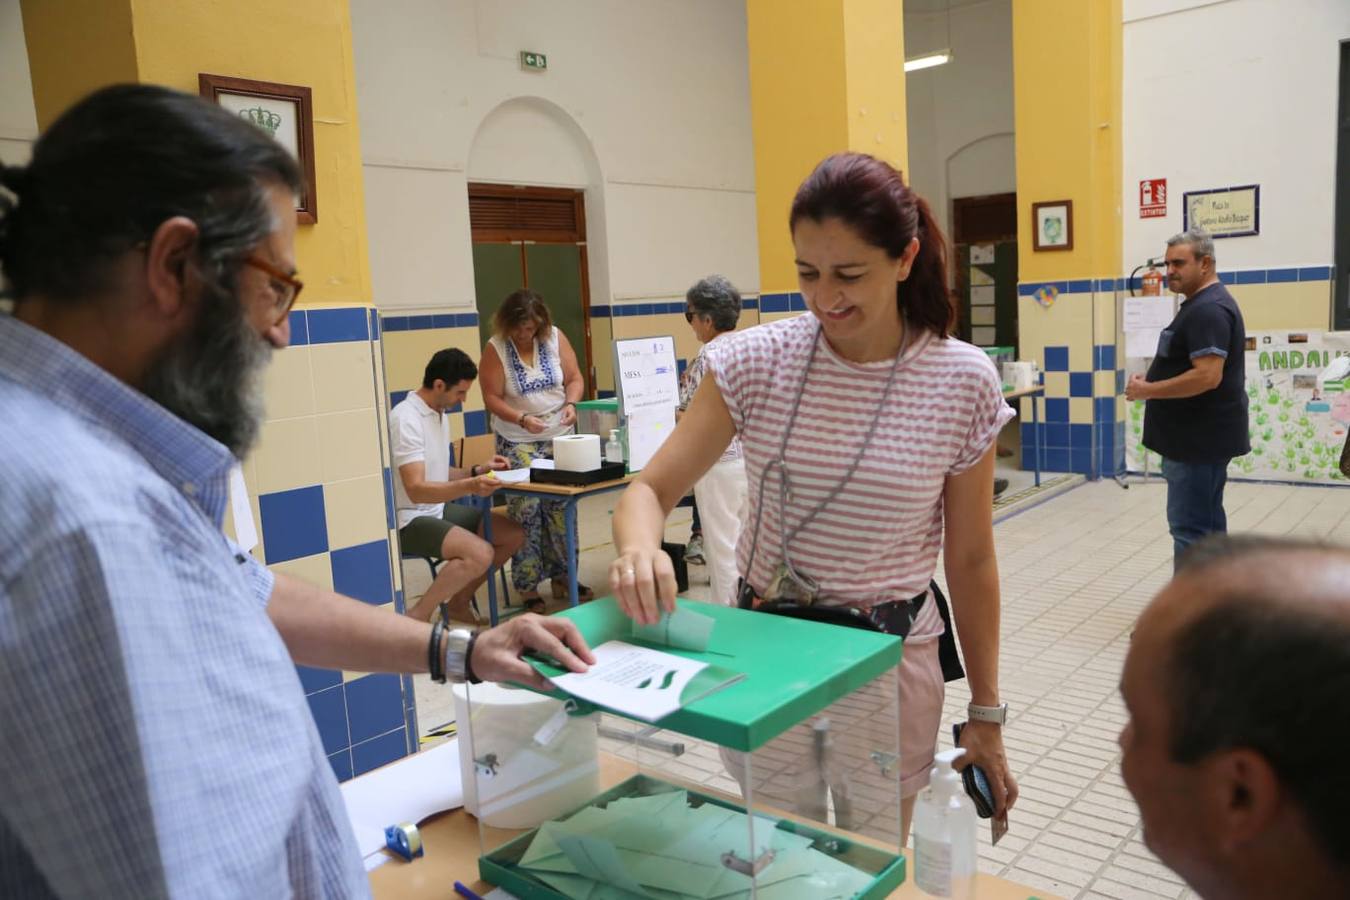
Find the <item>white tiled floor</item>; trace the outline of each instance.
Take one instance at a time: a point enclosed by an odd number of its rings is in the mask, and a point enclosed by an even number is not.
[[[1164,486],[1155,478],[1124,490],[1112,481],[1094,481],[998,522],[996,529],[1003,598],[1002,691],[1014,712],[1006,733],[1007,750],[1021,785],[1021,800],[1012,815],[1012,830],[996,849],[983,840],[981,868],[1065,898],[1124,900],[1191,897],[1180,880],[1154,859],[1142,843],[1137,810],[1119,776],[1116,737],[1126,718],[1116,687],[1132,624],[1144,605],[1171,575],[1171,542],[1164,519]],[[1350,543],[1350,492],[1343,489],[1230,483],[1226,502],[1231,530],[1305,534]],[[610,557],[609,514],[618,495],[609,495],[581,504],[582,579],[600,590]],[[433,688],[418,678],[419,718],[424,729],[453,718],[448,691]],[[723,777],[714,755],[692,751],[683,761],[697,765],[688,774],[701,782]],[[947,721],[961,721],[968,695],[963,681],[948,686]],[[688,512],[678,509],[667,533],[682,542],[688,534]],[[706,595],[706,570],[693,568],[690,597]]]
[[[1012,815],[1013,829],[998,848],[983,845],[982,868],[1037,888],[1073,898],[1179,898],[1192,896],[1177,877],[1159,863],[1142,844],[1137,808],[1120,780],[1116,737],[1126,717],[1116,688],[1133,620],[1171,574],[1171,546],[1164,515],[1165,486],[1156,478],[1125,490],[1109,480],[1089,483],[996,525],[1003,605],[1001,688],[1014,713],[1006,734],[1007,751],[1020,780],[1022,798]],[[1226,494],[1230,530],[1304,534],[1350,543],[1350,490],[1234,483]],[[948,721],[960,720],[968,695],[964,682],[948,686]]]

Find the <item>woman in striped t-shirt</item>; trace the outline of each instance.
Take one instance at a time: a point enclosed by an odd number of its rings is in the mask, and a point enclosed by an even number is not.
[[[709,372],[672,436],[624,494],[613,519],[618,557],[610,569],[611,586],[627,614],[643,623],[674,607],[676,587],[671,561],[660,550],[665,518],[675,503],[739,435],[750,486],[748,516],[737,549],[748,600],[810,591],[819,605],[852,607],[884,630],[908,634],[900,670],[902,834],[907,835],[913,802],[932,764],[944,693],[937,643],[946,629],[929,586],[941,550],[971,688],[970,722],[960,738],[966,757],[986,770],[1000,813],[1014,803],[1018,791],[1004,755],[1001,726],[1006,713],[998,690],[999,588],[992,527],[994,439],[1012,413],[1002,398],[1000,381],[985,353],[949,335],[955,316],[946,278],[946,247],[926,203],[906,187],[899,172],[874,157],[850,152],[825,159],[799,188],[789,215],[800,289],[810,313],[723,337],[708,349]]]

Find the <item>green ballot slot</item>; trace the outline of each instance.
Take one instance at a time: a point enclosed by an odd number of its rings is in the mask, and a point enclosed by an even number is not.
[[[551,791],[576,783],[575,767],[592,764],[571,745],[593,731],[551,723],[512,730],[500,727],[502,697],[480,686],[467,686],[468,714],[460,726],[463,753],[471,753],[477,796],[505,796],[516,810],[540,810],[523,828],[495,828],[480,821],[480,875],[525,900],[733,899],[818,900],[885,897],[905,880],[905,860],[900,854],[899,696],[895,672],[903,650],[898,637],[681,600],[675,612],[653,626],[635,626],[608,597],[558,614],[573,620],[595,651],[598,661],[585,676],[567,672],[544,660],[531,663],[554,684],[559,718],[595,720],[601,793],[563,814]]]

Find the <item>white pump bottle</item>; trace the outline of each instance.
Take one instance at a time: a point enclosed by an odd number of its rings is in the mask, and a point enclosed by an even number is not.
[[[975,880],[977,869],[977,816],[972,802],[964,793],[960,774],[953,769],[953,762],[966,752],[960,747],[938,753],[930,777],[930,786],[920,793],[915,809],[913,831],[913,854],[915,884],[923,892],[931,896],[970,899],[975,897]]]
[[[608,439],[605,445],[604,452],[605,462],[610,463],[622,463],[624,460],[622,443],[619,438],[619,429],[615,428],[610,430]]]

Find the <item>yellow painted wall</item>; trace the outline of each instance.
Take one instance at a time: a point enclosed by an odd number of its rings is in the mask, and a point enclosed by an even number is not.
[[[592,348],[591,361],[595,371],[595,391],[615,391],[613,359],[613,336],[612,319],[608,317],[593,317],[591,321],[591,332]]]
[[[326,589],[333,589],[331,553],[378,541],[388,542],[394,591],[402,589],[397,536],[387,528],[383,470],[388,464],[387,403],[377,341],[356,340],[330,343],[293,345],[276,352],[264,373],[265,416],[256,448],[241,462],[259,542],[253,553],[275,571],[299,577]],[[329,550],[317,554],[288,560],[270,559],[260,511],[260,496],[316,486],[323,491],[325,539]],[[228,507],[223,525],[226,535],[235,536],[234,520]]]
[[[903,168],[907,163],[903,65],[903,13],[901,0],[814,0],[785,4],[779,0],[746,0],[752,128],[755,149],[757,222],[759,234],[760,291],[767,293],[796,290],[796,277],[787,219],[794,192],[816,163],[832,153],[852,149],[876,154]]]
[[[112,83],[137,81],[137,55],[130,4],[114,0],[68,0],[58,3],[47,0],[21,0],[21,9],[39,131],[44,130],[70,105],[95,89]]]
[[[1093,194],[1092,253],[1101,273],[1113,277],[1122,272],[1123,218],[1120,193],[1123,176],[1123,47],[1122,0],[1102,0],[1090,4],[1094,47],[1105,47],[1105,53],[1096,53],[1091,57],[1094,94],[1094,108],[1107,114],[1095,126],[1094,164],[1091,173]]]
[[[847,129],[844,72],[844,25],[841,0],[819,0],[795,4],[791,14],[785,14],[781,0],[746,0],[752,130],[755,152],[756,215],[759,238],[760,290],[766,292],[794,290],[796,282],[793,251],[786,223],[795,190],[819,160],[843,148]]]
[[[196,93],[199,72],[308,86],[312,89],[318,224],[298,228],[297,251],[300,274],[306,284],[301,304],[371,303],[372,297],[368,257],[349,6],[344,0],[236,0],[227,4],[209,0],[132,0],[139,79]]]
[[[1121,95],[1121,0],[1018,0],[1013,7],[1016,168],[1018,203],[1019,278],[1021,282],[1115,276],[1120,273]],[[1072,199],[1074,249],[1066,251],[1033,251],[1032,202]]]
[[[1037,360],[1041,370],[1045,370],[1044,347],[1049,346],[1069,346],[1069,371],[1092,371],[1093,308],[1092,295],[1084,294],[1062,295],[1048,310],[1039,305],[1033,297],[1022,296],[1018,298],[1018,322],[1021,360]],[[1047,372],[1047,396],[1068,396],[1068,386],[1066,381],[1063,394],[1056,392]]]
[[[421,386],[426,364],[435,353],[443,349],[454,348],[462,350],[476,363],[481,359],[483,349],[477,327],[423,329],[412,331],[386,331],[381,334],[385,365],[385,373],[388,391],[412,390]],[[477,391],[471,391],[465,403],[465,409],[483,409],[481,398]]]
[[[848,149],[870,153],[884,159],[907,174],[908,165],[906,105],[905,96],[903,3],[899,0],[848,0],[843,5],[845,48]]]
[[[225,4],[210,0],[79,0],[57,3],[46,0],[21,0],[38,123],[44,128],[73,102],[96,88],[119,82],[157,83],[196,94],[200,72],[307,86],[312,89],[319,223],[299,226],[297,237],[298,266],[306,287],[300,298],[301,305],[370,304],[372,296],[368,259],[349,9],[344,0],[291,0],[285,3],[245,0]]]
[[[1267,330],[1325,330],[1330,328],[1332,281],[1309,281],[1288,283],[1229,285],[1228,289],[1237,302],[1243,315],[1245,326],[1248,331]]]

